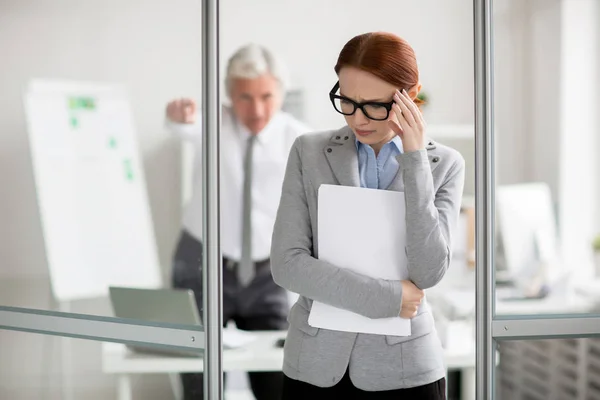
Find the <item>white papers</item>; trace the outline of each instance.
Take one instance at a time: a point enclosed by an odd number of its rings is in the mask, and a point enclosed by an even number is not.
[[[321,185],[319,191],[318,208],[319,258],[342,268],[346,268],[362,274],[377,278],[392,280],[406,279],[408,275],[405,249],[406,237],[405,210],[404,192],[376,190],[334,185]],[[314,301],[308,321],[311,326],[328,329],[342,331],[403,336],[409,336],[411,332],[410,320],[398,317],[379,319],[373,319]],[[401,304],[397,304],[399,312]]]
[[[256,340],[256,335],[240,330],[231,328],[223,329],[222,334],[223,348],[237,348],[242,347]]]

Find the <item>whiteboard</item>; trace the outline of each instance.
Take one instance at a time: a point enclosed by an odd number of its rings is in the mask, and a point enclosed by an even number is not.
[[[23,95],[38,204],[53,294],[58,301],[65,301],[108,296],[108,287],[112,285],[152,288],[161,286],[160,268],[143,172],[129,100],[125,89],[119,86],[72,82],[48,81],[32,81]]]

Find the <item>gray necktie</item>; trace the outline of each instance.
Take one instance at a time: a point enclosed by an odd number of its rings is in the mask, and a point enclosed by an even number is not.
[[[252,180],[253,150],[257,135],[253,135],[248,139],[246,152],[244,160],[244,175],[243,198],[242,229],[242,246],[241,259],[238,272],[238,275],[241,285],[246,286],[251,282],[254,276],[254,265],[252,257],[252,228],[251,224],[252,200],[251,196],[252,188]]]

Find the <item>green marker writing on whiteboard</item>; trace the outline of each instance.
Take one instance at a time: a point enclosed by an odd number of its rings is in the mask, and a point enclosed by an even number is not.
[[[69,109],[74,110],[96,110],[96,103],[95,99],[88,97],[70,97],[68,100],[68,105]]]
[[[70,118],[69,122],[71,127],[75,129],[79,127],[79,123],[78,116],[80,111],[92,111],[96,109],[96,103],[95,99],[88,97],[68,97],[68,107],[70,111]]]
[[[130,159],[125,159],[124,162],[125,173],[127,180],[132,181],[133,181],[133,170]]]

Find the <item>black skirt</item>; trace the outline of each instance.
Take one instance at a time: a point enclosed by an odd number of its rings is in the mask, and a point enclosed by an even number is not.
[[[335,386],[322,388],[300,381],[292,379],[284,375],[282,394],[282,400],[304,400],[308,399],[313,400],[327,399],[378,400],[446,400],[446,382],[444,378],[429,384],[411,388],[383,391],[366,391],[356,388],[350,380],[348,369],[343,378]]]

